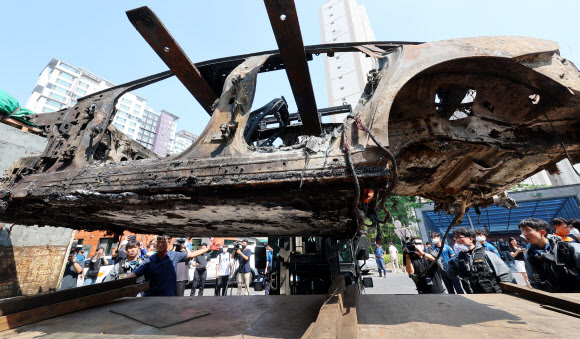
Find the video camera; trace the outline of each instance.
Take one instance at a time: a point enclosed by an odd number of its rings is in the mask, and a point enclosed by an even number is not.
[[[233,244],[233,250],[235,251],[239,249],[241,250],[242,249],[242,245],[241,242],[236,242],[234,243]]]
[[[406,253],[411,254],[417,253],[416,252],[416,247],[414,243],[410,241],[407,241],[404,245],[403,251]]]

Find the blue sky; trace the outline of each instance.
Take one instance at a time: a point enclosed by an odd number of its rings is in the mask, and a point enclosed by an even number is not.
[[[40,72],[53,57],[87,70],[118,84],[168,69],[133,27],[125,15],[126,10],[147,5],[157,14],[193,62],[277,48],[262,0],[166,1],[109,0],[91,1],[22,1],[1,1],[0,10],[3,14],[0,26],[3,32],[0,43],[3,48],[0,58],[0,88],[10,93],[24,104],[31,92]],[[559,41],[561,54],[575,63],[580,64],[580,41],[577,24],[580,6],[580,1],[564,0],[556,2],[529,0],[447,1],[357,0],[367,8],[373,30],[378,40],[421,41],[433,41],[463,37],[505,35],[529,36]],[[172,78],[135,92],[148,100],[148,105],[157,110],[164,109],[180,116],[178,129],[186,129],[198,134],[202,131],[209,117],[176,78]],[[283,94],[289,101],[291,112],[296,110],[284,71],[260,75],[254,107],[258,107]],[[303,37],[306,44],[321,44],[318,9],[326,0],[296,0]],[[319,108],[328,106],[322,56],[309,63]]]

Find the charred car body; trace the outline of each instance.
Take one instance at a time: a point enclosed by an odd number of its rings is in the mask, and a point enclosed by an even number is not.
[[[368,42],[310,46],[304,47],[294,6],[291,1],[265,1],[279,50],[225,58],[192,64],[155,15],[146,6],[127,12],[132,23],[171,70],[79,98],[76,106],[53,113],[30,116],[29,121],[44,129],[49,143],[41,156],[21,159],[0,181],[0,220],[28,225],[51,225],[149,233],[243,236],[330,236],[349,239],[359,232],[364,212],[374,217],[388,194],[417,195],[433,199],[444,212],[461,216],[468,207],[485,207],[493,203],[510,203],[500,197],[503,191],[540,170],[556,171],[556,163],[565,157],[564,144],[573,162],[580,157],[580,74],[572,63],[559,56],[556,42],[522,37],[479,37],[426,43]],[[116,112],[115,104],[122,94],[176,75],[212,117],[197,141],[181,155],[159,159],[146,152],[119,151],[118,138],[112,138],[110,126]],[[357,106],[317,109],[307,64],[316,54],[363,53],[377,61]],[[285,69],[299,112],[290,114],[283,97],[252,111],[258,73]],[[348,112],[348,117],[340,124],[322,124],[320,116]],[[272,140],[280,138],[282,146],[272,146]]]

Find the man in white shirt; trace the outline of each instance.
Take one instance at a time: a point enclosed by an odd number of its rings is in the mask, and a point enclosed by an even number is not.
[[[224,244],[221,249],[223,251],[217,256],[218,262],[216,268],[216,279],[215,296],[220,296],[220,290],[222,296],[226,296],[227,292],[227,286],[232,262],[231,261],[231,254],[227,251],[229,246]]]
[[[400,271],[400,267],[398,261],[398,251],[396,247],[394,246],[392,242],[390,242],[389,245],[389,252],[391,260],[393,272],[396,273],[397,273]]]

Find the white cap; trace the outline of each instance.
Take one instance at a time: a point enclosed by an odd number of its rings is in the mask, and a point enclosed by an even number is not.
[[[121,246],[125,245],[129,242],[127,240],[123,240],[121,243]]]

